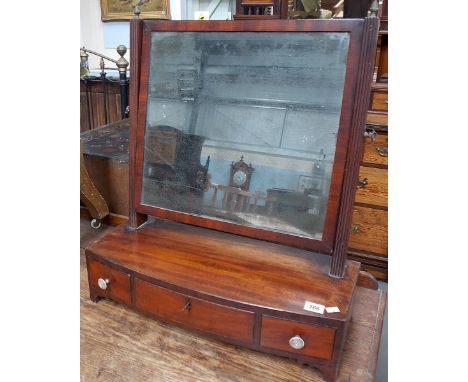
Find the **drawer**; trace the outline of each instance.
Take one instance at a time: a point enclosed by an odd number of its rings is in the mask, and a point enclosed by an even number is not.
[[[359,203],[363,203],[383,207],[388,207],[388,170],[379,168],[367,167],[360,166],[359,179],[360,185],[357,191],[355,201]]]
[[[387,92],[379,91],[372,91],[371,96],[371,102],[370,109],[376,111],[388,111],[388,94]]]
[[[377,133],[374,140],[369,138],[365,138],[363,160],[362,159],[363,164],[384,166],[388,166],[388,136],[385,134]]]
[[[272,349],[276,349],[306,356],[321,358],[331,360],[333,355],[333,348],[336,330],[333,328],[323,327],[276,318],[263,316],[262,318],[261,337],[261,346]],[[289,340],[298,335],[304,342],[302,349],[296,349],[291,346]]]
[[[387,211],[364,207],[355,206],[353,212],[351,232],[349,238],[349,243],[348,247],[351,249],[366,251],[376,253],[387,257],[388,247],[388,233],[387,229],[388,215]]]
[[[388,124],[388,115],[386,112],[376,111],[369,111],[367,114],[367,118],[366,122],[367,124],[376,125],[383,125],[387,126]]]
[[[179,323],[191,328],[240,341],[252,343],[253,341],[254,313],[220,305],[184,295],[149,283],[135,278],[135,303],[138,308],[155,316],[169,322]]]
[[[116,270],[109,266],[94,260],[87,258],[87,265],[89,282],[90,288],[95,289],[97,295],[130,304],[131,300],[130,287],[130,275]],[[98,280],[101,279],[108,282],[106,286],[104,282],[105,289],[102,289],[102,281],[100,287]]]

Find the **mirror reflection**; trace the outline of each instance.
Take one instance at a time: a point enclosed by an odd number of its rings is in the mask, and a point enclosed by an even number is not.
[[[349,37],[347,33],[161,32],[152,34],[142,189],[142,203],[149,205],[249,226],[317,239],[322,238],[340,115]]]

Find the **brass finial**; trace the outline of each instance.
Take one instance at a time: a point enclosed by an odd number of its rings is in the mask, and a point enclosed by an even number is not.
[[[127,52],[127,48],[123,45],[119,45],[116,49],[118,53],[121,57],[117,60],[116,64],[118,68],[119,72],[126,72],[129,65],[129,62],[123,57],[126,53]]]
[[[373,0],[373,1],[370,7],[369,11],[369,15],[375,17],[376,17],[379,9],[379,4],[378,0]]]
[[[148,2],[150,0],[138,0],[135,5],[133,11],[136,16],[136,18],[139,18],[140,12],[141,14],[141,10],[140,6]]]
[[[135,15],[136,19],[137,17],[138,19],[141,12],[141,9],[138,4],[136,4],[133,11]]]
[[[82,47],[80,50],[80,57],[83,58],[88,58],[89,55],[86,53],[85,48],[86,47]]]
[[[88,68],[88,58],[89,56],[85,50],[84,46],[81,50],[80,48],[80,56],[81,64],[84,68]]]

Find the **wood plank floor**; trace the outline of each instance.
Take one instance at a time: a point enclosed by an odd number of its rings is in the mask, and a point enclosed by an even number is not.
[[[89,294],[84,253],[84,248],[104,234],[109,227],[93,230],[89,226],[89,222],[81,219],[81,288],[80,299],[81,327],[81,382],[99,381],[126,382],[242,381],[254,382],[293,381],[323,381],[319,371],[309,366],[301,365],[292,360],[256,352],[202,337],[182,329],[155,321],[118,304],[104,299],[95,304],[89,300]],[[384,292],[358,288],[357,301],[338,381],[363,382],[373,381],[374,377],[382,327],[383,315],[387,297]]]

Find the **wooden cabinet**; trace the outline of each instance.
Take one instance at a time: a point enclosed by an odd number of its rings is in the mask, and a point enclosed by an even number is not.
[[[351,231],[348,246],[348,254],[350,258],[361,262],[363,269],[370,272],[379,279],[388,280],[388,212],[388,137],[386,129],[382,125],[380,130],[374,135],[375,130],[371,127],[367,131],[372,135],[365,138],[364,152],[361,164],[353,213]]]
[[[120,90],[118,80],[106,79],[104,85],[102,79],[95,77],[80,80],[80,131],[83,132],[117,121],[121,119],[121,103]]]

